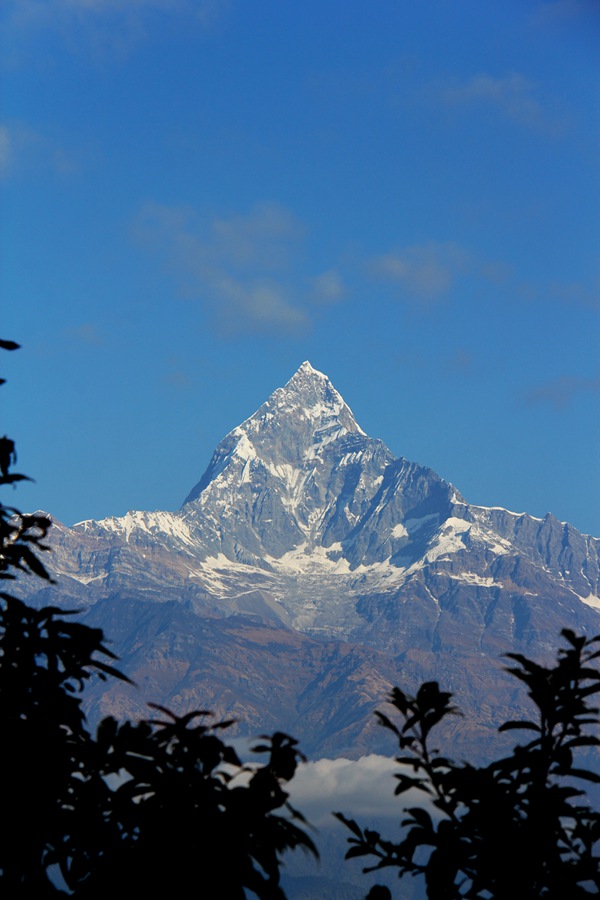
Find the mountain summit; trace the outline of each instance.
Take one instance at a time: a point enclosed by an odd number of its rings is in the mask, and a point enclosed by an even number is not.
[[[422,527],[448,515],[451,503],[462,499],[455,490],[429,470],[395,458],[382,442],[368,437],[357,424],[350,409],[325,375],[305,361],[285,386],[275,391],[253,416],[229,433],[217,448],[205,474],[186,499],[182,509],[186,521],[200,524],[205,541],[211,533],[211,552],[221,552],[232,561],[242,561],[267,568],[291,552],[305,557],[320,548],[321,558],[336,561],[344,557],[349,569],[391,559],[411,543],[409,530],[399,524],[408,518],[415,524],[422,540]]]
[[[257,472],[261,465],[290,468],[290,474],[306,467],[318,456],[326,445],[350,433],[364,435],[349,408],[326,376],[315,369],[306,360],[285,386],[276,390],[252,416],[228,434],[217,448],[205,474],[186,499],[184,505],[197,499],[207,487],[235,458],[242,463],[244,480]]]
[[[305,361],[289,381],[219,443],[205,472],[178,512],[130,512],[126,516],[55,527],[49,567],[57,584],[40,592],[39,602],[85,607],[90,621],[107,631],[133,679],[149,686],[152,699],[184,712],[194,705],[235,716],[251,730],[282,728],[304,739],[309,750],[350,754],[374,748],[370,716],[393,682],[409,687],[434,678],[459,695],[459,705],[479,721],[475,734],[459,733],[456,740],[482,742],[511,712],[513,684],[505,680],[497,660],[503,652],[553,653],[562,627],[590,634],[600,632],[600,542],[549,515],[543,518],[469,504],[453,486],[429,469],[395,455],[379,440],[367,436],[327,377]],[[140,697],[117,685],[98,698],[99,711],[144,712]]]

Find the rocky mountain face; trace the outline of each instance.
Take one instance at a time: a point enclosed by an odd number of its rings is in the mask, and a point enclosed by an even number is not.
[[[391,749],[388,734],[375,727],[374,709],[382,706],[391,684],[414,690],[421,681],[437,679],[467,715],[446,729],[454,754],[485,755],[499,721],[523,716],[526,700],[503,670],[502,653],[514,651],[552,662],[564,627],[591,634],[600,632],[600,542],[549,515],[543,519],[469,504],[457,490],[429,469],[394,456],[381,441],[366,436],[328,378],[305,361],[286,386],[275,391],[259,410],[221,441],[205,473],[178,512],[131,512],[125,516],[53,528],[50,568],[56,584],[39,590],[33,579],[20,581],[21,593],[35,592],[35,602],[82,608],[84,620],[102,627],[136,687],[100,684],[90,693],[91,714],[146,715],[146,701],[160,702],[178,712],[201,708],[237,718],[239,734],[278,729],[294,734],[311,755],[350,755]]]

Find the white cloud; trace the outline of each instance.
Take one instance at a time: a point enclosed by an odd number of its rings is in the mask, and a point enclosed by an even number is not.
[[[292,302],[288,292],[284,286],[274,281],[257,280],[245,284],[242,280],[227,276],[223,276],[212,283],[220,298],[218,313],[220,324],[229,332],[244,330],[248,327],[257,331],[282,329],[288,331],[304,330],[309,321],[306,313]]]
[[[466,375],[472,372],[474,364],[474,358],[473,353],[468,349],[463,347],[457,349],[447,361],[446,366],[450,373]]]
[[[334,269],[330,269],[311,279],[315,301],[324,304],[336,303],[342,298],[345,292],[343,281],[338,271]]]
[[[50,19],[55,22],[71,18],[104,18],[116,15],[126,20],[133,14],[156,11],[172,14],[187,14],[200,21],[208,24],[228,10],[230,4],[229,0],[6,0],[5,13],[9,15],[12,22],[25,27],[47,23]]]
[[[10,133],[8,127],[4,125],[0,125],[0,176],[4,176],[8,174],[10,168],[12,155],[12,142]]]
[[[264,332],[269,331],[295,333],[304,331],[309,324],[309,317],[289,283],[289,277],[303,231],[301,224],[288,210],[278,204],[270,203],[257,204],[249,213],[215,218],[209,223],[198,222],[192,211],[149,203],[142,209],[134,228],[136,236],[162,260],[179,281],[186,295],[199,298],[221,331],[229,334],[246,331]]]
[[[224,262],[238,266],[267,270],[273,270],[285,267],[289,262],[293,244],[302,237],[304,230],[296,218],[285,208],[276,203],[264,203],[256,205],[247,215],[237,214],[226,219],[215,219],[211,225],[214,238],[214,248]]]
[[[50,170],[63,175],[77,171],[77,165],[70,155],[65,152],[54,140],[36,131],[22,122],[0,123],[0,177],[6,177],[23,170]]]
[[[457,276],[467,271],[471,263],[470,254],[454,242],[441,242],[431,241],[426,243],[413,245],[386,253],[372,259],[368,265],[372,274],[402,286],[411,294],[425,301],[434,301],[448,292]]]
[[[181,370],[176,370],[167,373],[164,377],[164,380],[167,385],[178,390],[189,389],[192,385],[192,380],[186,372]]]
[[[483,73],[478,74],[465,81],[455,81],[438,87],[439,96],[445,104],[452,107],[465,107],[483,105],[494,107],[507,117],[526,126],[554,133],[559,130],[559,123],[551,118],[546,112],[538,96],[539,91],[536,84],[518,72],[512,72],[502,78]]]
[[[371,819],[388,817],[400,821],[404,806],[421,805],[427,800],[422,792],[412,790],[398,797],[393,794],[396,786],[395,774],[401,771],[400,766],[392,759],[372,754],[356,760],[339,759],[323,759],[300,765],[293,780],[289,786],[291,804],[300,809],[310,823],[318,827],[332,826],[336,821],[331,813],[338,811],[351,818],[367,822]]]
[[[600,308],[600,285],[596,284],[589,285],[578,281],[566,282],[568,283],[552,282],[549,286],[549,293],[553,297],[568,305],[586,306],[592,308]]]
[[[543,25],[550,24],[562,25],[572,20],[576,20],[588,14],[597,16],[599,11],[597,0],[549,0],[549,2],[541,2],[533,12],[533,17],[534,23]]]
[[[451,293],[459,279],[467,278],[478,279],[497,285],[505,284],[513,275],[513,267],[502,260],[484,260],[469,249],[453,241],[431,241],[396,248],[366,260],[366,272],[372,277],[385,280],[399,290],[403,299],[412,301],[425,309],[432,307]]]
[[[128,55],[139,42],[148,38],[154,25],[160,26],[155,33],[164,34],[166,28],[183,23],[188,27],[197,28],[201,31],[210,31],[219,25],[230,6],[230,0],[4,0],[3,16],[5,25],[16,32],[54,31],[60,35],[69,51],[89,54],[91,49],[93,56],[110,57]]]
[[[600,393],[600,377],[594,377],[590,378],[577,376],[569,376],[565,375],[541,384],[529,390],[525,396],[525,404],[533,406],[550,405],[559,411],[568,408],[579,395],[586,393]]]
[[[93,346],[100,346],[104,344],[104,338],[102,333],[96,324],[90,322],[86,322],[79,325],[70,327],[65,330],[66,335],[77,343],[81,343]]]

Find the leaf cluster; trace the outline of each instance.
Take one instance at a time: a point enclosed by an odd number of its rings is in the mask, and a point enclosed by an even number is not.
[[[219,733],[231,725],[232,721],[209,725],[202,720],[209,714],[198,711],[179,718],[161,707],[156,707],[163,715],[162,719],[118,724],[113,718],[104,719],[98,730],[98,767],[103,777],[114,785],[103,813],[103,843],[88,875],[71,870],[71,884],[78,882],[77,898],[104,897],[114,884],[114,873],[119,870],[119,889],[124,897],[154,891],[183,896],[191,881],[215,876],[219,896],[243,900],[247,888],[266,900],[285,898],[278,881],[282,853],[298,846],[317,855],[313,842],[296,822],[304,822],[300,814],[289,805],[282,783],[293,777],[299,757],[295,740],[281,733],[265,738],[265,744],[255,750],[268,752],[268,763],[257,767],[242,764],[233,748],[222,741]]]
[[[511,755],[481,767],[452,761],[430,747],[430,731],[445,717],[458,712],[450,705],[451,694],[440,691],[436,681],[423,684],[414,698],[395,687],[389,700],[401,718],[399,726],[382,712],[377,714],[382,725],[393,732],[399,744],[396,796],[415,788],[422,793],[423,803],[406,807],[401,841],[391,841],[338,813],[338,818],[352,831],[347,858],[371,855],[377,861],[364,871],[396,866],[400,877],[407,874],[424,876],[428,895],[433,900],[457,900],[461,898],[575,898],[596,895],[600,889],[600,815],[589,807],[580,780],[600,783],[599,774],[575,764],[578,749],[600,747],[598,709],[589,702],[600,690],[600,673],[595,663],[600,656],[599,637],[588,639],[563,629],[567,647],[559,650],[556,665],[546,668],[517,653],[506,655],[517,664],[507,670],[526,684],[537,711],[533,720],[506,722],[499,730],[526,730],[534,733],[530,742],[515,747]]]

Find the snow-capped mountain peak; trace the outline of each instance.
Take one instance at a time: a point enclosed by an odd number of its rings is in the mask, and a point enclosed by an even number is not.
[[[456,489],[427,468],[394,456],[381,441],[368,437],[357,424],[352,413],[327,376],[305,361],[283,387],[276,389],[254,414],[234,429],[220,442],[202,479],[191,492],[179,513],[131,513],[125,517],[81,524],[77,527],[89,537],[106,535],[133,548],[152,544],[187,557],[192,576],[213,579],[212,570],[240,566],[292,577],[312,573],[358,578],[378,576],[388,585],[415,584],[415,579],[443,578],[455,585],[465,583],[495,590],[517,578],[511,569],[518,558],[519,576],[531,590],[531,579],[545,579],[560,559],[561,571],[577,599],[598,597],[597,545],[551,518],[542,522],[527,515],[469,505]],[[525,559],[536,574],[523,577]],[[295,600],[287,614],[295,616]],[[300,618],[308,616],[302,604]]]
[[[381,441],[368,437],[357,424],[352,412],[327,376],[305,361],[283,388],[278,388],[252,416],[231,431],[218,446],[204,475],[186,499],[181,511],[192,528],[194,524],[209,556],[224,554],[225,558],[265,568],[284,558],[295,565],[306,554],[323,553],[334,564],[352,570],[390,560],[392,566],[406,567],[419,554],[424,540],[450,515],[455,501],[464,502],[456,490],[429,470],[394,456]],[[403,520],[425,522],[427,527],[417,533],[402,526]]]
[[[185,500],[184,506],[198,499],[218,479],[220,489],[228,479],[233,485],[249,481],[251,475],[255,481],[259,470],[266,469],[280,481],[287,481],[286,491],[297,497],[299,484],[304,481],[327,446],[350,435],[369,440],[363,430],[358,426],[352,412],[326,375],[313,368],[306,360],[283,388],[277,388],[253,415],[231,431],[218,446],[204,475]]]
[[[350,409],[326,375],[312,367],[311,363],[305,360],[284,387],[278,388],[254,414],[234,430],[233,434],[244,432],[251,435],[284,427],[295,433],[301,431],[306,432],[306,422],[311,431],[320,434],[333,431],[366,434],[358,425]]]
[[[289,381],[219,443],[205,474],[179,512],[139,512],[53,531],[49,568],[56,583],[39,591],[41,605],[59,599],[66,607],[85,606],[95,624],[121,636],[120,654],[128,656],[134,681],[163,684],[156,700],[185,713],[190,703],[238,718],[256,730],[277,713],[277,724],[328,752],[330,739],[345,754],[358,734],[371,734],[366,723],[392,683],[412,684],[437,678],[484,716],[477,743],[505,707],[515,712],[513,684],[502,689],[497,659],[503,652],[549,651],[563,628],[591,634],[600,632],[600,542],[547,515],[542,521],[523,514],[469,504],[454,487],[426,467],[395,457],[381,441],[366,436],[327,377],[305,361]],[[213,684],[210,706],[206,706],[207,686]],[[283,702],[272,702],[279,691]]]

